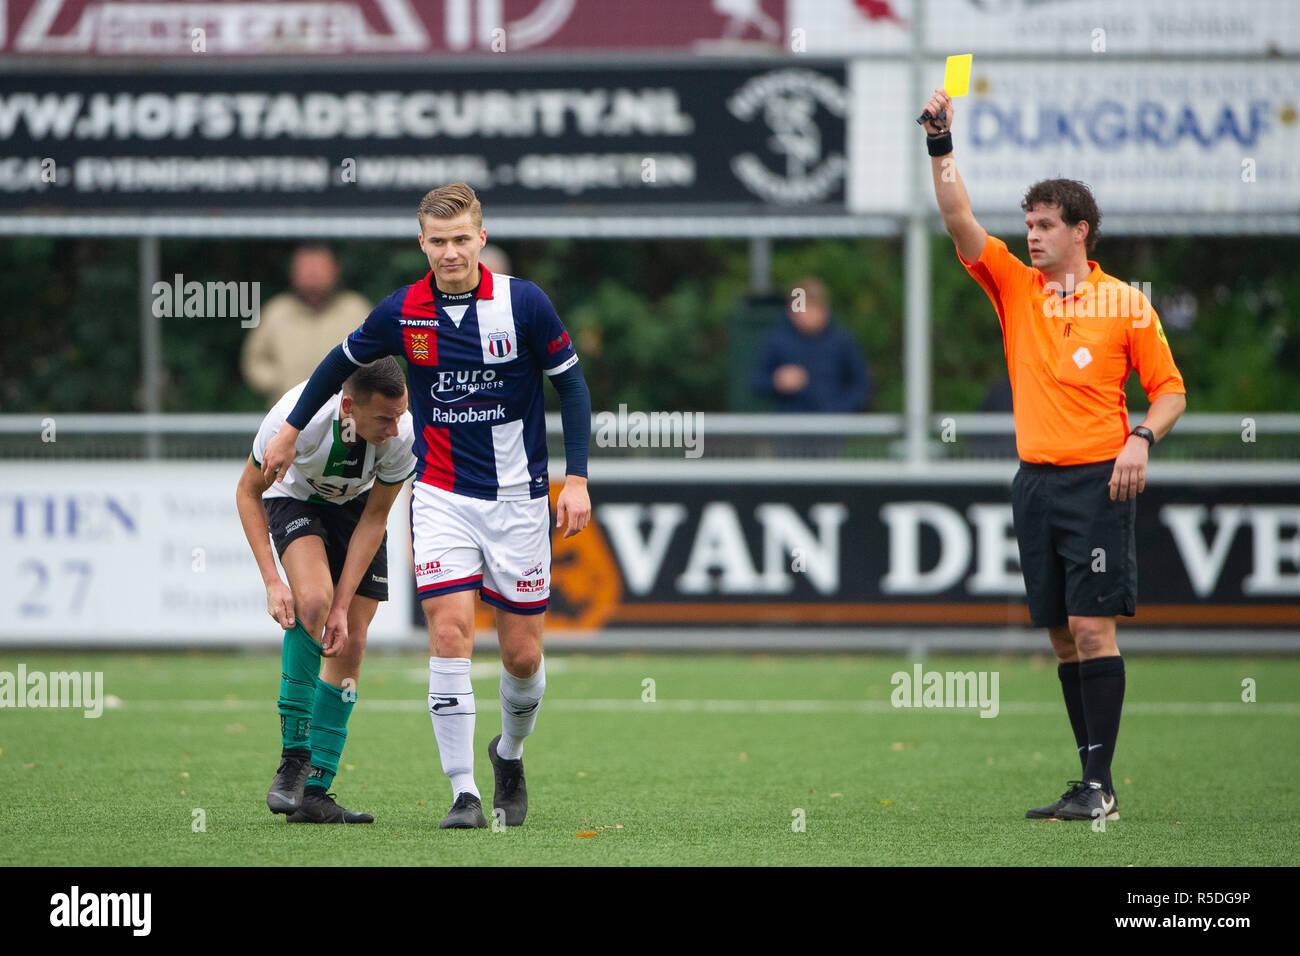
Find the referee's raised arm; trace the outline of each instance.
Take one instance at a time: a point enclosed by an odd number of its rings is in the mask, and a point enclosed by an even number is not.
[[[968,195],[957,170],[950,133],[954,108],[951,98],[941,89],[937,89],[923,108],[928,117],[923,124],[927,134],[927,148],[931,158],[932,175],[937,202],[947,230],[953,239],[960,255],[969,262],[979,259],[985,244],[986,232],[974,217]]]

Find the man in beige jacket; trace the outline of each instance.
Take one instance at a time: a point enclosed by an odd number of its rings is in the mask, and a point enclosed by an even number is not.
[[[242,370],[248,385],[266,396],[268,407],[290,389],[309,377],[325,354],[363,323],[371,308],[366,299],[355,292],[337,289],[340,270],[336,259],[327,246],[310,243],[295,249],[290,266],[291,290],[274,297],[261,310],[259,323],[250,333],[243,347]]]

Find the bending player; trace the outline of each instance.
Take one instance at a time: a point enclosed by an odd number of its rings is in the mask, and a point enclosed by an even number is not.
[[[266,585],[268,612],[284,629],[279,709],[283,747],[281,762],[266,799],[272,813],[286,813],[288,822],[371,823],[372,815],[340,808],[328,791],[337,770],[356,696],[356,686],[368,628],[380,601],[387,600],[386,520],[403,483],[414,473],[413,430],[403,371],[396,359],[388,358],[354,372],[305,424],[295,457],[280,470],[274,483],[264,479],[260,458],[307,386],[305,382],[286,393],[263,419],[236,492],[240,519]],[[268,544],[268,527],[290,584],[281,581]]]
[[[470,675],[476,590],[494,607],[503,666],[500,677],[502,733],[487,746],[495,777],[494,806],[507,826],[522,824],[528,807],[522,759],[524,739],[532,732],[545,686],[541,631],[550,588],[549,497],[542,375],[549,377],[560,396],[568,475],[557,500],[557,526],[566,525],[565,537],[582,531],[590,517],[586,472],[591,400],[572,343],[547,296],[531,282],[485,270],[478,259],[486,240],[479,200],[470,186],[456,182],[425,194],[418,208],[419,243],[432,269],[424,278],[391,294],[315,371],[295,408],[265,452],[263,474],[272,478],[292,460],[299,431],[342,380],[358,366],[388,355],[405,355],[409,364],[417,429],[414,449],[420,464],[412,494],[412,532],[418,590],[429,625],[430,656],[429,709],[443,768],[451,782],[454,802],[441,828],[469,828],[486,826],[473,771],[475,704]]]

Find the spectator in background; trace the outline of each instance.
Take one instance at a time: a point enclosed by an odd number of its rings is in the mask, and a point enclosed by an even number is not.
[[[479,260],[481,264],[491,272],[504,275],[512,275],[511,261],[507,253],[498,246],[491,244],[485,244],[480,252]]]
[[[337,289],[340,270],[333,253],[324,244],[304,244],[294,251],[290,266],[290,290],[274,297],[261,309],[259,322],[245,341],[242,357],[242,370],[249,385],[266,396],[268,407],[285,393],[308,378],[325,355],[362,324],[370,310],[370,304],[358,293]]]
[[[785,319],[769,333],[754,375],[753,388],[758,395],[774,399],[778,410],[784,412],[856,412],[863,409],[870,397],[871,385],[868,368],[860,347],[854,338],[831,320],[829,293],[820,278],[808,277],[799,282],[790,295]]]

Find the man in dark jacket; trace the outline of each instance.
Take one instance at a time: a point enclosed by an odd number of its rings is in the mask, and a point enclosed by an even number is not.
[[[831,322],[828,291],[821,280],[812,277],[801,280],[791,292],[785,320],[770,332],[754,375],[753,386],[756,393],[774,400],[780,412],[856,412],[862,410],[870,396],[870,376],[860,347],[848,332]]]

